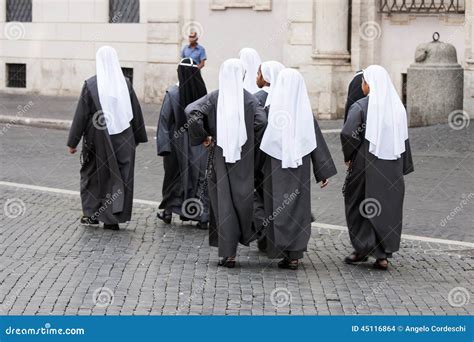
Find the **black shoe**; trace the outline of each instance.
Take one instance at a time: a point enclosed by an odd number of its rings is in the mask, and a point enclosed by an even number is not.
[[[105,224],[104,222],[104,227],[103,227],[104,229],[113,230],[119,230],[119,225],[117,224]]]
[[[344,262],[347,264],[356,264],[361,262],[365,262],[369,259],[368,258],[367,256],[362,256],[355,252],[352,253],[352,254],[344,259]]]
[[[160,212],[162,213],[158,212],[157,214],[157,218],[158,218],[164,222],[164,223],[169,224],[171,223],[172,219],[172,213],[171,213],[164,211]]]
[[[87,216],[82,216],[80,220],[80,223],[84,225],[90,226],[95,225],[99,225],[99,221],[91,218]]]
[[[190,221],[190,219],[185,216],[181,215],[180,216],[180,220],[184,222]]]
[[[208,226],[208,222],[198,222],[196,226],[198,229],[203,230],[207,230],[209,225]]]
[[[266,252],[267,248],[267,241],[266,237],[262,237],[257,241],[257,245],[260,252]]]
[[[222,258],[218,263],[218,267],[219,266],[230,268],[234,268],[236,264],[236,263],[235,259],[226,258]]]
[[[387,271],[389,266],[389,263],[387,259],[377,259],[375,263],[373,264],[373,268],[385,271]]]
[[[278,267],[284,269],[297,270],[299,265],[299,261],[297,260],[292,260],[285,258],[278,263]]]

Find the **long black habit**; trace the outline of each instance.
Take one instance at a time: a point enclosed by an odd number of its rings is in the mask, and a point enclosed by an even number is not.
[[[247,245],[258,237],[252,228],[253,214],[254,178],[254,152],[256,140],[260,140],[267,122],[263,108],[259,106],[258,101],[252,94],[244,90],[245,121],[247,133],[247,141],[242,147],[240,160],[235,163],[226,163],[223,154],[222,148],[214,144],[214,154],[208,184],[210,204],[213,217],[210,221],[209,240],[210,245],[219,248],[219,257],[232,257],[236,255],[238,243]],[[216,130],[217,103],[219,92],[215,91],[189,105],[186,109],[190,124],[189,131],[191,142],[194,146],[200,144],[210,135],[217,141],[219,140]]]
[[[259,248],[263,250],[266,248],[265,229],[263,225],[265,217],[264,203],[263,184],[264,175],[263,170],[266,154],[260,150],[260,141],[257,141],[257,145],[255,151],[255,182],[254,205],[254,230],[258,233]],[[258,100],[261,107],[264,107],[268,96],[268,92],[262,89],[254,94],[254,95]],[[268,119],[268,107],[264,109]]]
[[[254,93],[254,95],[257,99],[258,100],[261,107],[265,107],[265,104],[268,96],[268,92],[262,89],[263,90],[257,91],[259,92]]]
[[[365,126],[367,117],[369,98],[367,97],[356,102],[350,109],[348,116],[341,133],[341,141],[345,162],[352,161],[351,171],[347,174],[344,195],[346,217],[351,241],[356,252],[360,255],[370,255],[382,260],[391,257],[393,253],[399,250],[402,228],[404,191],[405,193],[404,176],[414,171],[409,139],[405,141],[406,150],[398,160],[385,160],[379,159],[369,151],[369,143],[365,138]]]
[[[316,119],[314,122],[317,148],[303,158],[303,164],[297,168],[282,169],[280,160],[267,155],[265,160],[263,188],[264,192],[265,218],[263,224],[266,229],[267,252],[268,258],[287,258],[292,260],[304,258],[302,254],[306,251],[311,234],[311,224],[312,220],[311,207],[311,163],[314,176],[318,182],[328,179],[337,173],[333,160]]]
[[[133,200],[135,151],[137,144],[148,142],[141,108],[135,93],[128,79],[127,84],[129,89],[133,114],[133,118],[130,122],[130,127],[120,134],[112,135],[108,133],[99,99],[96,75],[85,81],[69,134],[67,146],[75,148],[83,137],[82,162],[80,188],[83,214],[106,224],[114,224],[126,222],[131,219]]]
[[[164,157],[163,161],[165,173],[162,188],[162,199],[159,208],[184,216],[192,220],[203,222],[208,222],[208,206],[207,191],[204,187],[205,172],[207,161],[207,149],[203,146],[191,146],[189,141],[188,124],[184,110],[187,105],[207,94],[206,88],[198,68],[178,65],[178,74],[180,86],[174,85],[168,88],[164,98],[158,123],[156,136],[157,148],[157,154]],[[193,63],[188,59],[182,60],[187,63]]]

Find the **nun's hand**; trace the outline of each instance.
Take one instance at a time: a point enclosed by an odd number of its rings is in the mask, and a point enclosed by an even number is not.
[[[330,180],[326,179],[324,180],[320,183],[320,187],[323,188],[324,188],[328,185],[329,181]]]
[[[68,147],[70,155],[71,154],[75,154],[77,151],[77,149],[76,148]]]
[[[346,162],[345,163],[347,167],[351,167],[352,161],[350,160]]]
[[[212,138],[213,137],[209,136],[204,140],[203,144],[205,148],[206,146],[206,148],[210,146],[212,142]]]

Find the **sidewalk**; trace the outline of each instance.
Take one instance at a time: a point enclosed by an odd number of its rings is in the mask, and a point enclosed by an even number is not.
[[[81,213],[79,197],[69,194],[58,194],[1,186],[1,203],[9,203],[0,219],[3,232],[0,247],[0,262],[4,269],[0,276],[0,298],[2,314],[77,315],[158,315],[162,314],[219,315],[277,315],[281,314],[304,315],[421,315],[474,315],[473,293],[474,285],[474,263],[472,248],[403,239],[401,251],[397,253],[388,272],[373,270],[369,262],[358,266],[346,265],[340,260],[352,250],[346,232],[321,228],[315,229],[301,268],[297,272],[278,269],[275,261],[270,261],[253,246],[240,248],[236,269],[218,268],[216,250],[208,248],[206,232],[176,222],[170,226],[164,226],[155,219],[155,207],[144,204],[135,204],[133,220],[118,232],[106,231],[101,228],[83,227],[77,223]]]
[[[0,93],[0,123],[8,123],[13,121],[17,124],[29,125],[37,127],[42,127],[60,129],[68,129],[73,118],[77,104],[78,98],[72,97],[56,96],[58,97],[31,94],[25,95]],[[161,104],[147,103],[142,102],[141,105],[146,126],[148,130],[153,132],[156,128],[161,106]],[[342,125],[342,120],[321,120],[320,125],[322,129],[340,129]]]

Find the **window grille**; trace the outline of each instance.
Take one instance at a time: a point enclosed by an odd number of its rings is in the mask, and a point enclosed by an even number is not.
[[[109,0],[109,23],[139,23],[139,13],[140,5],[139,0]]]
[[[6,65],[7,77],[7,87],[16,88],[26,88],[26,64],[13,64],[7,63]]]
[[[465,0],[380,0],[380,4],[379,11],[382,13],[393,14],[402,13],[425,14],[442,14],[444,13],[461,14],[465,13]]]
[[[7,0],[6,7],[6,21],[9,22],[15,21],[22,22],[32,22],[32,0]]]
[[[128,78],[128,79],[133,86],[133,68],[129,68],[123,67],[122,70],[123,73],[126,78]]]

